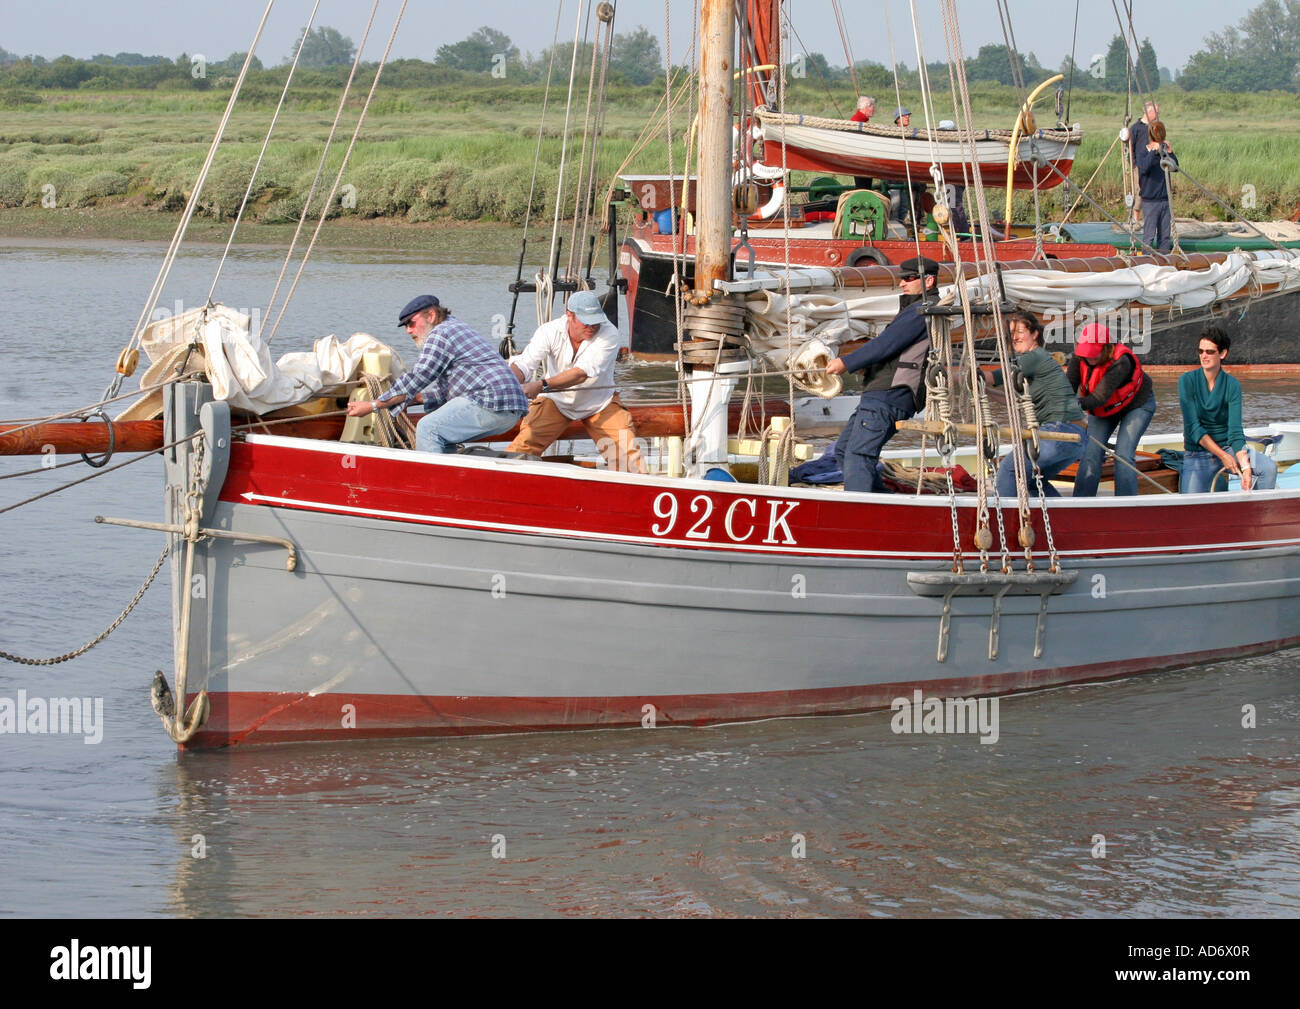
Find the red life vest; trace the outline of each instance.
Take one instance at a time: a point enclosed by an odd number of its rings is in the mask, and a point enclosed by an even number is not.
[[[1117,414],[1129,406],[1143,385],[1144,374],[1140,361],[1125,344],[1117,344],[1113,346],[1112,358],[1095,366],[1090,365],[1086,360],[1080,359],[1084,395],[1092,395],[1110,368],[1125,355],[1132,359],[1134,369],[1130,380],[1114,392],[1107,402],[1089,412],[1099,417],[1107,417]]]

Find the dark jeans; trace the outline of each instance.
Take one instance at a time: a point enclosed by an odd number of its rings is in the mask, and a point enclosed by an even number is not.
[[[1118,427],[1115,450],[1114,484],[1116,496],[1135,496],[1138,492],[1138,476],[1133,466],[1138,441],[1147,429],[1155,413],[1156,403],[1153,393],[1142,406],[1133,407],[1120,414],[1104,418],[1088,415],[1087,441],[1077,473],[1074,492],[1074,497],[1091,497],[1096,495],[1104,456],[1104,447]]]
[[[1143,223],[1143,242],[1163,253],[1172,250],[1170,205],[1168,200],[1142,200]]]
[[[887,492],[877,473],[877,466],[883,445],[896,433],[896,422],[909,418],[914,410],[889,401],[885,396],[875,393],[865,393],[836,446],[837,457],[842,453],[845,491]]]

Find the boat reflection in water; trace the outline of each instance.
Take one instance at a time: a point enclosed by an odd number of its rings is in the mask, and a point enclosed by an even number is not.
[[[1119,916],[1293,914],[1300,897],[1288,870],[1300,853],[1293,826],[1300,809],[1291,652],[1114,683],[1002,698],[1000,742],[983,747],[976,736],[894,735],[888,712],[808,722],[790,719],[685,731],[656,730],[253,748],[187,753],[156,771],[157,801],[176,831],[165,910],[184,915],[476,915],[821,916],[1020,915]],[[1247,696],[1257,708],[1258,730],[1242,729],[1239,706]]]

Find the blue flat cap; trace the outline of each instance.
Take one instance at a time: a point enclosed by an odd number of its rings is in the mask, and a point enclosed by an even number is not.
[[[405,305],[399,314],[399,328],[405,328],[413,316],[422,311],[440,306],[440,302],[435,296],[426,294],[418,296]]]
[[[608,323],[608,319],[604,312],[599,297],[592,291],[579,291],[571,295],[566,304],[567,310],[573,313],[580,323],[587,325],[602,323]]]
[[[910,110],[903,106],[898,106],[894,112],[894,122],[897,123],[903,116],[911,114]]]

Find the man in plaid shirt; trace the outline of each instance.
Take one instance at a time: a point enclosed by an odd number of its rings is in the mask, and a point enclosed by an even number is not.
[[[406,305],[399,315],[399,325],[407,330],[421,351],[415,366],[398,380],[383,398],[370,402],[349,403],[348,416],[364,416],[380,408],[391,408],[410,400],[423,403],[430,412],[416,425],[417,450],[438,453],[454,452],[459,444],[500,435],[514,426],[528,412],[528,401],[517,378],[492,346],[467,325],[457,319],[432,295],[421,295]]]

